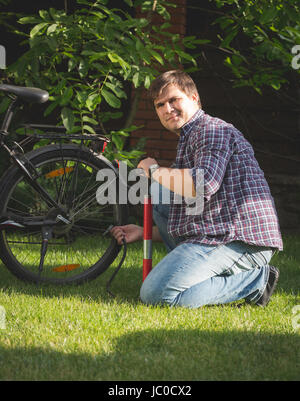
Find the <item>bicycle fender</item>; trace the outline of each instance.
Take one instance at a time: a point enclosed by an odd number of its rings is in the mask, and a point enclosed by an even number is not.
[[[91,150],[85,147],[80,147],[80,150],[85,152],[92,153],[94,157],[99,158],[108,168],[112,169],[118,178],[126,188],[128,188],[127,177],[122,177],[119,173],[119,169],[109,160],[101,154],[91,152]],[[38,156],[43,153],[56,150],[60,148],[61,145],[53,144],[51,145],[47,145],[37,149],[35,149],[25,154],[26,158],[30,161],[33,158]],[[7,178],[10,174],[15,172],[17,168],[13,163],[7,170],[0,179],[0,189],[1,193],[8,178]],[[73,150],[78,150],[78,145],[74,144],[64,144],[63,147]]]
[[[11,171],[16,169],[16,166],[15,165],[11,165],[3,174],[0,179],[0,193],[2,193],[4,188],[4,186],[7,180],[7,175],[8,177],[11,172]]]
[[[96,158],[100,159],[103,163],[107,165],[108,168],[112,169],[119,178],[123,178],[119,176],[119,169],[110,161],[104,156],[101,154],[96,153],[92,151],[88,148],[84,146],[79,146],[75,144],[63,144],[63,148],[73,150],[78,150],[80,147],[80,150],[91,154]],[[53,145],[47,145],[32,151],[26,153],[26,157],[30,160],[33,157],[37,156],[42,153],[51,151],[52,150],[56,150],[60,148],[60,145],[56,144],[51,144]]]

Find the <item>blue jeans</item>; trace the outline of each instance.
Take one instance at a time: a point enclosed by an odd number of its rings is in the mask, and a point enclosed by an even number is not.
[[[254,302],[260,298],[266,286],[269,275],[269,264],[273,251],[269,248],[249,245],[239,241],[235,241],[228,244],[214,245],[187,243],[180,243],[181,239],[174,239],[167,232],[167,222],[169,211],[169,204],[154,203],[153,208],[153,217],[167,249],[168,253],[152,270],[146,278],[141,288],[140,295],[142,302],[149,304],[164,304],[172,306],[179,306],[193,308],[197,308],[204,305],[225,304],[245,298],[247,301]],[[166,191],[158,184],[151,187],[153,191]]]

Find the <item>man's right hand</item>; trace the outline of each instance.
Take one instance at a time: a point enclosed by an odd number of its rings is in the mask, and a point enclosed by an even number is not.
[[[123,239],[125,239],[127,243],[132,243],[143,239],[143,228],[137,225],[131,224],[127,225],[121,226],[114,226],[110,231],[111,235],[116,239],[119,245],[123,245],[122,244]]]

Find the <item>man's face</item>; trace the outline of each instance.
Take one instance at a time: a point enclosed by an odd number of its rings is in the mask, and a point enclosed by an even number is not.
[[[158,116],[163,126],[168,130],[177,134],[181,133],[180,132],[180,128],[190,120],[193,116],[199,109],[199,99],[196,93],[189,96],[179,89],[176,85],[170,84],[163,91],[154,101],[154,105]]]

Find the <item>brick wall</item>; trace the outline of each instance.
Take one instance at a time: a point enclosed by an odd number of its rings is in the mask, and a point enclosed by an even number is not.
[[[168,166],[173,162],[175,157],[178,138],[173,134],[165,130],[159,121],[151,101],[147,97],[147,92],[143,91],[135,118],[133,124],[139,126],[144,126],[131,134],[130,145],[134,146],[142,136],[147,138],[145,150],[147,152],[147,156],[153,157],[163,166]],[[180,35],[184,35],[186,31],[186,0],[172,0],[178,7],[170,9],[171,18],[169,31],[173,33],[179,33]],[[152,22],[156,24],[161,24],[162,20],[157,16]]]

